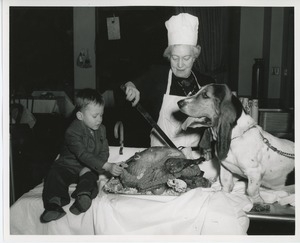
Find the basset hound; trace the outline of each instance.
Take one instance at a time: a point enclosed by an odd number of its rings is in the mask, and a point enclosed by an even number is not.
[[[285,139],[281,139],[274,136],[265,131],[254,121],[250,115],[246,114],[240,101],[225,84],[210,84],[201,88],[198,93],[179,101],[178,105],[181,111],[189,116],[186,121],[182,126],[183,130],[189,127],[210,127],[215,143],[215,154],[221,164],[220,173],[220,180],[223,190],[227,192],[231,192],[237,175],[248,179],[247,193],[254,203],[262,203],[263,201],[259,193],[260,186],[276,190],[282,189],[285,185],[288,174],[294,170],[294,142]]]

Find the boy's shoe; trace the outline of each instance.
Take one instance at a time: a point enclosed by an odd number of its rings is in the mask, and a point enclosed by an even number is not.
[[[76,197],[75,201],[71,207],[69,208],[70,212],[76,215],[78,215],[82,213],[87,211],[90,207],[92,203],[92,200],[90,196],[90,193],[82,193]]]
[[[56,220],[64,216],[66,213],[63,209],[62,207],[57,204],[53,203],[49,203],[47,206],[47,208],[43,213],[40,218],[41,223],[47,223],[51,221]]]

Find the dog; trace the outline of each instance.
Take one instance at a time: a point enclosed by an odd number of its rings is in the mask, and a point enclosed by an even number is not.
[[[181,111],[189,116],[182,126],[183,130],[189,127],[210,127],[215,145],[215,154],[220,162],[220,182],[223,190],[227,192],[231,192],[234,186],[236,175],[249,179],[246,192],[254,203],[264,203],[259,193],[260,186],[275,190],[280,190],[284,188],[287,177],[294,169],[294,142],[276,137],[263,130],[245,111],[240,101],[231,91],[226,84],[209,84],[200,88],[197,94],[178,101],[178,105]]]

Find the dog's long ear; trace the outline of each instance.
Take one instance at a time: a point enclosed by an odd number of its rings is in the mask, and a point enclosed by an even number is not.
[[[236,122],[237,120],[241,115],[243,110],[245,112],[246,112],[240,100],[234,95],[232,95],[231,98],[232,104],[234,107],[236,111]]]
[[[218,121],[216,150],[218,159],[222,160],[226,158],[230,147],[231,139],[231,133],[233,128],[236,124],[237,118],[237,111],[235,105],[235,101],[233,104],[232,100],[232,96],[233,96],[227,86],[225,86],[226,94],[220,104],[220,116]]]

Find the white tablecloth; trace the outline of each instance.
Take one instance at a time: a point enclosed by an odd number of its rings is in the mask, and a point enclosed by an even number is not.
[[[212,190],[205,190],[200,188],[196,188],[178,197],[172,196],[155,196],[151,195],[145,196],[115,195],[102,192],[99,195],[98,200],[99,206],[93,208],[96,217],[95,226],[95,234],[104,234],[157,235],[201,235],[241,235],[246,234],[249,224],[249,220],[244,211],[250,210],[252,206],[251,202],[244,196],[235,195]]]
[[[21,99],[16,101],[16,103],[20,103],[21,104],[33,113],[59,113],[59,108],[57,99],[41,99],[35,98],[33,99]],[[32,107],[32,103],[33,101],[33,105]]]
[[[68,95],[63,91],[46,91],[54,95],[55,98],[56,96],[56,107],[54,107],[56,113],[57,112],[58,112],[66,117],[68,117],[73,111],[75,107]],[[32,96],[36,98],[41,96],[45,91],[33,91],[32,94]]]
[[[44,209],[41,197],[43,185],[39,185],[31,191],[23,195],[10,209],[10,234],[14,235],[19,234],[32,235],[49,234],[68,235],[72,234],[99,235],[119,235],[123,234],[132,235],[186,235],[190,234],[195,235],[219,235],[223,234],[230,235],[239,235],[246,234],[249,224],[249,220],[245,212],[249,211],[252,205],[247,196],[237,191],[229,194],[221,191],[218,183],[211,188],[204,189],[197,188],[178,196],[133,195],[122,195],[110,194],[100,191],[99,195],[93,200],[91,208],[85,213],[77,216],[69,212],[69,207],[74,202],[73,198],[70,204],[63,208],[68,214],[61,219],[45,224],[40,223],[39,218]],[[119,148],[115,147],[110,147],[110,156],[109,161],[117,162],[124,161],[131,156],[137,151],[143,150],[138,148],[124,148],[124,155],[118,155]],[[104,177],[100,175],[99,185],[102,186],[108,180]],[[70,193],[74,190],[75,185],[70,186]]]

